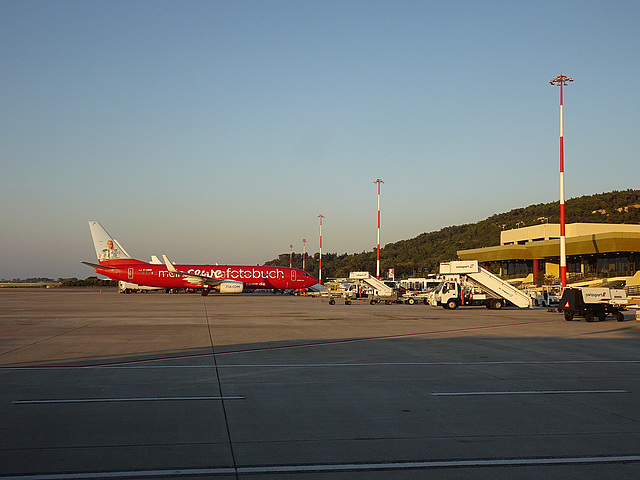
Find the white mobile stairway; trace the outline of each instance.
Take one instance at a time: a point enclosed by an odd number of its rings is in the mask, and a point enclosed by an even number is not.
[[[375,291],[370,297],[370,301],[372,304],[382,300],[388,304],[397,299],[397,292],[395,292],[393,288],[387,285],[383,282],[370,275],[369,272],[350,272],[349,279],[355,279],[370,286]]]
[[[531,297],[524,292],[519,290],[485,269],[480,267],[477,260],[471,261],[456,261],[440,263],[440,274],[449,275],[463,275],[482,289],[508,301],[520,308],[526,308],[531,306]]]

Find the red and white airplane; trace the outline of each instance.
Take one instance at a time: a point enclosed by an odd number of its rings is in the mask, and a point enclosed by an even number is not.
[[[96,273],[106,276],[114,280],[121,280],[140,285],[170,289],[199,289],[204,297],[213,289],[223,293],[240,293],[244,290],[265,289],[283,290],[288,289],[304,289],[318,283],[317,279],[303,270],[287,267],[218,265],[175,265],[163,254],[164,264],[153,257],[151,263],[133,259],[117,241],[96,221],[88,221],[97,257],[99,263],[81,262],[95,269]]]

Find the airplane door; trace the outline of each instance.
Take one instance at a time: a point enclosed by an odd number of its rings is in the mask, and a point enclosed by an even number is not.
[[[132,268],[128,268],[128,278],[131,280],[133,280],[134,274],[134,269]]]
[[[291,281],[294,282],[296,281],[296,270],[293,270],[292,268],[291,273]]]

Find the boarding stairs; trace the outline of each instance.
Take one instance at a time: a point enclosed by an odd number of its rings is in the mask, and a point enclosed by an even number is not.
[[[456,261],[440,263],[440,274],[451,274],[464,275],[473,283],[482,289],[496,296],[507,300],[520,308],[526,308],[531,306],[531,297],[524,292],[509,284],[487,270],[479,266],[477,260],[471,261]]]

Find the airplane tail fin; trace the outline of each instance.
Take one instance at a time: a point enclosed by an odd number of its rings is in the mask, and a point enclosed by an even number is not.
[[[99,222],[95,221],[89,221],[89,225],[96,253],[99,263],[109,260],[124,259],[129,259],[131,258],[121,245],[106,232]]]

